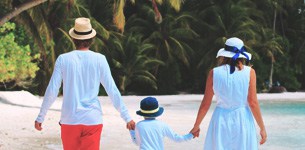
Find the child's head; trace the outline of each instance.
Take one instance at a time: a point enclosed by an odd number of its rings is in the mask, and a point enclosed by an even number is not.
[[[140,110],[136,112],[137,114],[146,118],[152,118],[160,116],[163,112],[164,111],[163,107],[159,107],[159,105],[157,99],[153,97],[147,97],[143,99],[140,104]]]

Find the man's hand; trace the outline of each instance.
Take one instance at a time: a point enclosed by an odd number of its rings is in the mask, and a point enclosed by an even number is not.
[[[132,119],[131,121],[127,123],[126,128],[130,130],[134,130],[135,128],[135,123]]]
[[[35,129],[37,129],[39,131],[43,130],[42,129],[42,123],[40,123],[36,121],[35,122],[35,126],[34,124]]]

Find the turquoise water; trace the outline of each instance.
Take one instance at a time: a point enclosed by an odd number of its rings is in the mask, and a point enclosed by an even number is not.
[[[274,114],[289,115],[303,115],[304,117],[305,113],[305,102],[294,102],[284,101],[276,102],[273,101],[269,102],[261,102],[260,104],[262,111],[263,112],[268,114],[276,115]]]
[[[279,102],[271,101],[264,101],[260,103],[261,109],[263,117],[266,127],[268,135],[268,140],[266,144],[260,147],[260,149],[265,150],[305,150],[305,102],[295,102],[283,101]]]

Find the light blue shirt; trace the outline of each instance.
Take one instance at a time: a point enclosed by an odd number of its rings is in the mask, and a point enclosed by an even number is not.
[[[75,50],[68,53],[62,54],[57,58],[51,79],[45,93],[41,109],[36,121],[43,122],[47,112],[50,107],[54,102],[58,95],[59,89],[61,87],[61,83],[63,80],[63,99],[60,123],[65,124],[78,124],[89,125],[102,124],[102,110],[98,96],[100,84],[102,84],[114,106],[120,113],[125,122],[131,121],[131,117],[129,116],[128,111],[124,104],[120,93],[112,77],[108,63],[104,55],[88,50],[83,51],[79,50]]]
[[[160,121],[156,120],[144,120],[137,123],[136,126],[135,130],[130,130],[130,132],[132,139],[135,144],[140,146],[140,150],[163,150],[164,146],[163,141],[164,137],[167,137],[176,142],[181,142],[191,140],[194,136],[190,133],[182,136],[177,134],[166,124]]]

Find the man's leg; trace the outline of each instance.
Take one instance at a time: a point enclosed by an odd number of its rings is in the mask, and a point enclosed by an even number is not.
[[[80,148],[81,140],[80,142],[82,131],[83,126],[81,125],[69,125],[61,124],[61,136],[63,147],[64,150],[77,150]]]
[[[83,150],[99,150],[100,144],[100,139],[103,125],[101,124],[97,125],[84,126],[81,137],[81,145],[80,149]]]

